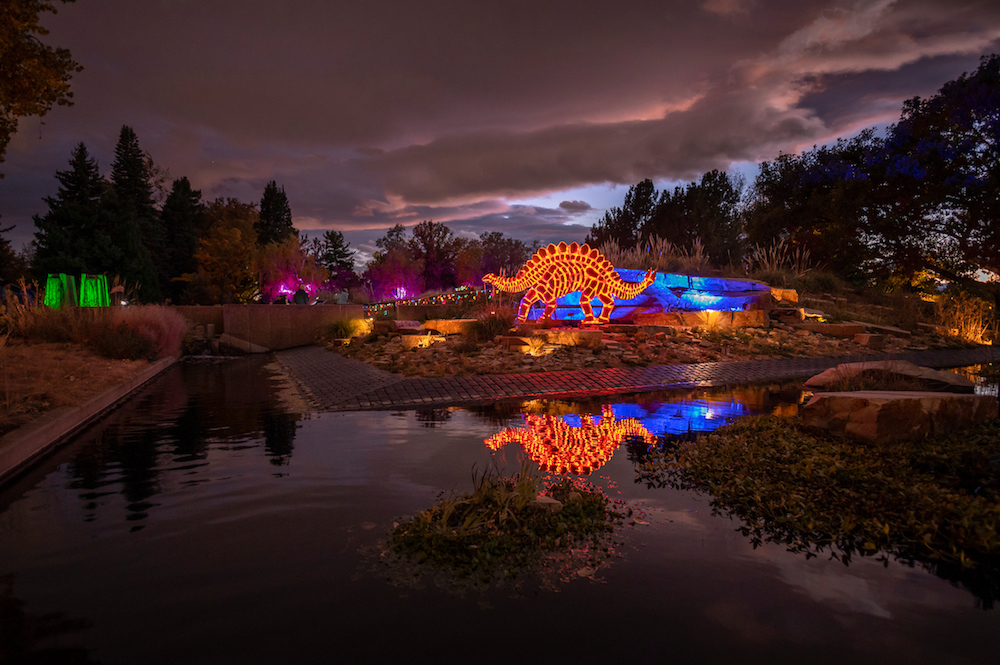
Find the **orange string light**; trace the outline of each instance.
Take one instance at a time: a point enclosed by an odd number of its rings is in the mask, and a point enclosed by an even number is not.
[[[623,281],[609,261],[596,249],[592,249],[586,244],[579,246],[575,242],[569,245],[562,241],[558,246],[553,243],[539,249],[514,277],[490,274],[483,277],[483,281],[494,285],[497,289],[508,292],[527,291],[521,301],[517,317],[518,322],[523,322],[533,304],[538,301],[543,302],[544,310],[540,319],[550,318],[556,307],[556,299],[577,291],[581,292],[579,306],[584,313],[584,323],[607,323],[614,306],[614,297],[633,299],[655,280],[655,270],[649,269],[642,282],[632,283]],[[595,319],[592,304],[594,298],[602,302],[601,315]]]
[[[556,416],[525,414],[527,429],[508,428],[485,440],[485,444],[492,450],[498,450],[512,442],[518,442],[527,455],[548,473],[587,475],[606,464],[623,441],[629,438],[639,438],[652,448],[657,439],[638,420],[631,418],[617,420],[610,406],[603,407],[601,420],[596,423],[591,415],[581,416],[582,427],[571,427],[561,418]]]

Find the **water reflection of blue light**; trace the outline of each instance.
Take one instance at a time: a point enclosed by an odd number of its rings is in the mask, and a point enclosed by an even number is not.
[[[648,404],[618,403],[610,405],[617,420],[633,418],[639,421],[654,435],[673,434],[683,434],[689,432],[706,432],[719,428],[732,419],[751,414],[746,405],[735,401],[693,399],[681,402],[655,403]],[[582,427],[582,420],[580,415],[567,415],[562,418],[570,427]]]

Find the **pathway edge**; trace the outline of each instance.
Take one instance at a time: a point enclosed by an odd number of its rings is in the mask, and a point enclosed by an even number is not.
[[[53,451],[70,436],[80,430],[178,361],[180,357],[168,357],[154,362],[134,377],[116,385],[80,405],[59,408],[44,414],[35,420],[0,437],[0,486],[8,483]]]

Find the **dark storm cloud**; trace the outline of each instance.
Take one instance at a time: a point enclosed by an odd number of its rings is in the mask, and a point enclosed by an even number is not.
[[[144,148],[175,177],[185,175],[209,198],[222,195],[258,201],[265,182],[274,179],[286,187],[300,229],[338,228],[355,232],[427,220],[534,230],[540,237],[572,232],[553,216],[526,213],[511,203],[532,196],[610,183],[697,178],[704,170],[768,158],[896,117],[903,98],[932,94],[946,80],[975,67],[978,54],[1000,48],[1000,4],[967,0],[773,0],[636,1],[617,5],[583,0],[469,2],[465,0],[274,3],[270,0],[164,1],[89,0],[61,7],[58,16],[46,18],[51,43],[67,47],[86,69],[73,79],[76,105],[25,122],[10,147],[0,183],[0,224],[18,223],[19,241],[31,236],[30,214],[44,212],[41,197],[55,193],[54,171],[65,168],[74,143],[85,140],[107,173],[120,125],[133,125]],[[591,211],[575,211],[581,224]]]
[[[579,213],[588,211],[592,209],[591,205],[584,201],[576,200],[566,200],[559,203],[558,207],[571,213]]]

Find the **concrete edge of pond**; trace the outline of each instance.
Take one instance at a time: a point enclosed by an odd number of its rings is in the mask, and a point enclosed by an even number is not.
[[[134,377],[112,387],[82,404],[69,407],[62,407],[46,413],[29,423],[0,437],[0,486],[7,484],[50,453],[71,436],[102,415],[132,393],[178,361],[179,357],[169,357],[154,362]]]

